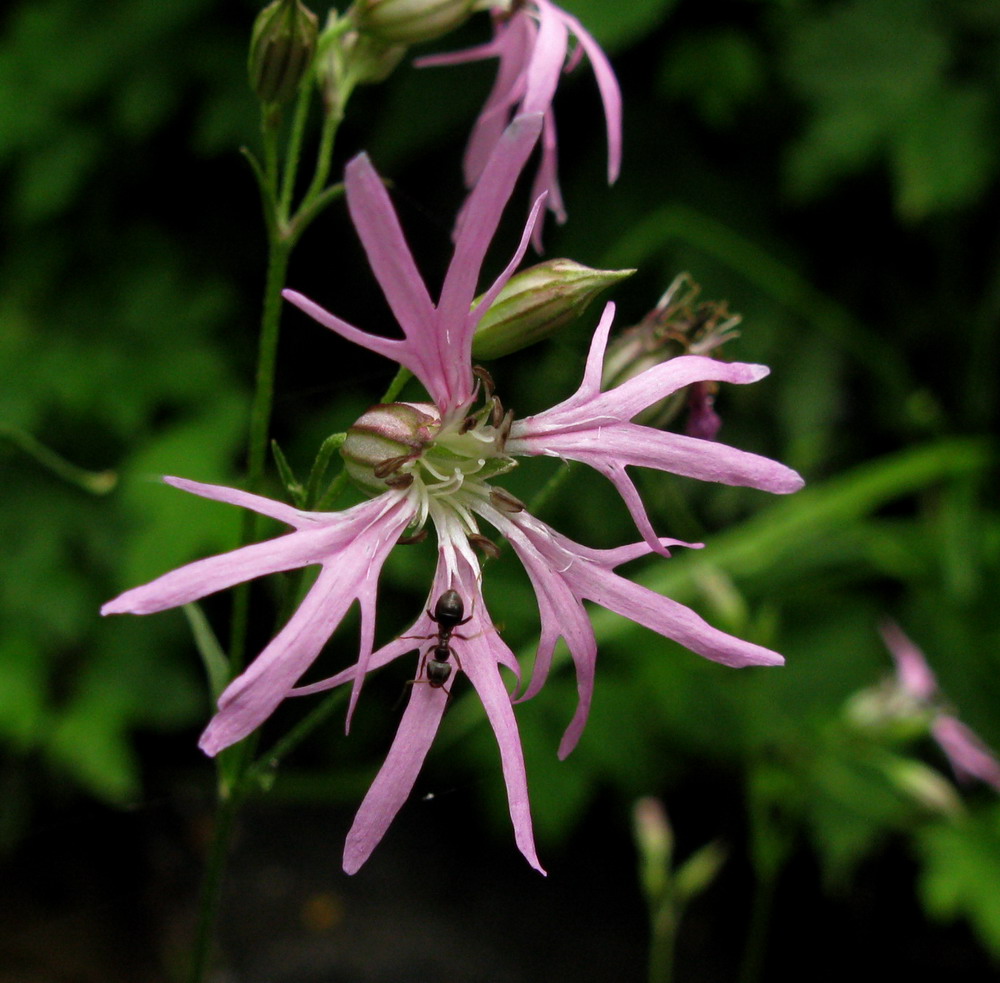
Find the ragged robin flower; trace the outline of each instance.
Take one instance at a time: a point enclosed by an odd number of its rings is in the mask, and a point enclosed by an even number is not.
[[[290,290],[287,299],[343,337],[406,366],[426,389],[430,401],[375,406],[352,427],[344,447],[345,462],[372,500],[339,513],[305,512],[246,493],[171,479],[186,490],[260,511],[294,527],[287,535],[192,564],[110,601],[104,613],[160,611],[260,575],[318,563],[323,568],[302,603],[271,643],[220,696],[219,709],[200,740],[203,750],[212,755],[256,729],[284,698],[351,684],[348,725],[367,673],[416,650],[417,671],[395,741],[349,832],[343,865],[352,873],[368,858],[408,795],[446,707],[450,689],[461,674],[472,683],[497,739],[517,845],[534,868],[542,870],[534,846],[524,764],[511,698],[499,668],[521,677],[515,657],[495,629],[483,598],[477,549],[495,552],[480,523],[506,538],[528,573],[538,600],[541,630],[534,674],[522,697],[535,695],[544,682],[558,638],[565,638],[577,671],[579,704],[559,749],[566,756],[583,730],[593,691],[597,644],[583,601],[591,600],[726,666],[779,665],[781,655],[714,629],[688,608],[615,574],[616,566],[653,551],[666,555],[677,542],[657,536],[624,468],[635,465],[782,493],[801,487],[799,475],[779,463],[714,442],[656,431],[629,421],[645,407],[698,380],[750,383],[767,374],[762,367],[689,356],[655,366],[610,391],[600,392],[601,367],[614,309],[609,305],[596,332],[579,391],[551,409],[520,420],[504,409],[487,374],[472,365],[471,348],[476,325],[523,255],[543,200],[536,201],[513,260],[473,308],[483,257],[543,120],[539,116],[519,118],[503,133],[465,207],[466,217],[436,304],[419,273],[383,183],[364,154],[349,163],[344,181],[351,218],[404,337],[395,339],[368,334]],[[567,539],[533,515],[499,482],[521,455],[547,455],[585,462],[608,476],[620,491],[642,534],[641,542],[609,550],[595,550]],[[437,534],[438,564],[423,612],[405,633],[375,650],[375,587],[382,564],[394,544],[429,527]],[[301,681],[355,598],[362,611],[358,662],[326,681]],[[449,590],[458,595],[459,613],[449,615],[455,635],[443,634],[438,605]]]

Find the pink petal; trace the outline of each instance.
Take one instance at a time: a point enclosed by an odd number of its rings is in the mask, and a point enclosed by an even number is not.
[[[518,848],[533,868],[544,874],[535,849],[528,795],[526,774],[520,740],[509,695],[499,675],[495,657],[491,657],[490,649],[498,643],[498,636],[494,632],[463,643],[463,667],[484,706],[498,744],[507,792],[509,809]]]
[[[921,650],[915,645],[895,622],[887,619],[879,625],[883,639],[895,662],[898,680],[904,691],[916,700],[923,702],[929,701],[938,693],[938,685],[935,677]]]
[[[415,262],[384,184],[365,153],[350,160],[345,170],[345,182],[348,204],[353,223],[364,248],[372,270],[397,320],[409,340],[421,341],[432,323],[434,307]]]
[[[969,728],[955,717],[947,714],[940,714],[932,723],[932,734],[945,753],[958,777],[962,779],[978,779],[1000,791],[1000,762],[980,738]]]
[[[299,529],[325,521],[326,514],[305,512],[281,502],[243,491],[223,486],[202,483],[178,477],[164,476],[163,480],[166,484],[205,498],[239,506],[259,513]]]
[[[357,698],[370,652],[378,574],[389,552],[413,517],[413,506],[397,493],[392,493],[350,510],[368,521],[356,523],[353,537],[337,552],[325,556],[323,570],[288,623],[240,676],[233,680],[219,698],[219,710],[203,734],[199,745],[210,756],[246,736],[269,716],[313,662],[356,598],[361,606],[363,630],[358,663],[360,670],[353,680],[352,707]]]
[[[441,690],[415,684],[388,755],[360,807],[346,839],[343,862],[344,871],[352,875],[363,865],[382,838],[401,807],[409,796],[437,730],[447,704],[447,698]]]
[[[610,185],[616,181],[620,171],[622,151],[622,101],[621,92],[613,69],[605,54],[593,37],[583,26],[578,19],[565,11],[561,11],[561,16],[586,53],[597,82],[603,105],[606,124],[608,151],[608,181]],[[546,0],[535,0],[540,3],[546,3]]]
[[[463,220],[457,237],[453,256],[442,289],[438,315],[444,331],[439,331],[436,339],[442,361],[464,366],[470,361],[471,343],[475,323],[469,316],[485,254],[494,236],[504,209],[513,191],[514,186],[536,141],[542,125],[541,115],[519,117],[505,130],[493,151],[463,210]],[[455,331],[447,330],[453,325],[465,325],[464,335],[460,338]]]
[[[321,530],[308,530],[290,533],[274,539],[244,547],[216,556],[199,560],[170,572],[145,585],[130,589],[102,606],[101,615],[128,613],[135,614],[155,613],[195,601],[208,595],[258,577],[319,563],[332,547],[331,542],[342,536],[339,527],[329,527]]]

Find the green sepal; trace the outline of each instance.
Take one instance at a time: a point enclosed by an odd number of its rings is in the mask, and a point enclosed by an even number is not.
[[[281,481],[296,507],[300,508],[304,506],[306,495],[305,489],[294,473],[276,440],[271,440],[272,451]]]

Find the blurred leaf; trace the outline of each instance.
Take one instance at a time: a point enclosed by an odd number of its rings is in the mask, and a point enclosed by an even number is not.
[[[787,64],[788,81],[812,105],[813,117],[804,135],[791,148],[788,159],[788,183],[795,196],[814,196],[826,190],[831,182],[882,159],[890,164],[896,181],[896,206],[904,218],[917,219],[939,210],[968,204],[983,191],[995,168],[998,154],[995,95],[953,82],[953,64],[960,57],[957,42],[949,34],[950,23],[936,15],[934,5],[918,0],[856,0],[824,8],[792,29]]]
[[[41,736],[48,721],[48,667],[45,660],[39,658],[32,639],[24,633],[10,631],[0,638],[0,738],[19,749],[26,749],[34,746]]]
[[[183,610],[188,622],[208,678],[212,701],[216,701],[231,679],[231,673],[229,661],[201,608],[195,602],[183,605]]]
[[[722,127],[735,122],[741,109],[759,94],[764,82],[765,73],[761,53],[748,36],[730,29],[722,29],[700,35],[692,33],[680,36],[675,46],[668,51],[660,71],[660,83],[665,95],[690,99],[703,119],[711,126]]]
[[[921,874],[920,891],[928,913],[942,919],[967,917],[980,938],[996,958],[1000,958],[1000,892],[996,889],[1000,881],[1000,806],[995,804],[959,823],[934,825],[918,838],[924,866]]]

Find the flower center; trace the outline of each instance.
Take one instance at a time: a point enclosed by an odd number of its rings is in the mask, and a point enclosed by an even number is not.
[[[419,503],[415,527],[421,528],[429,516],[440,516],[442,509],[457,517],[471,535],[477,532],[470,508],[476,500],[490,499],[495,494],[488,481],[513,469],[517,462],[504,451],[513,416],[505,413],[493,393],[491,381],[484,377],[484,406],[465,417],[442,421],[439,410],[431,403],[395,403],[372,407],[350,429],[341,451],[351,478],[369,495],[376,496],[391,488],[406,489]]]

